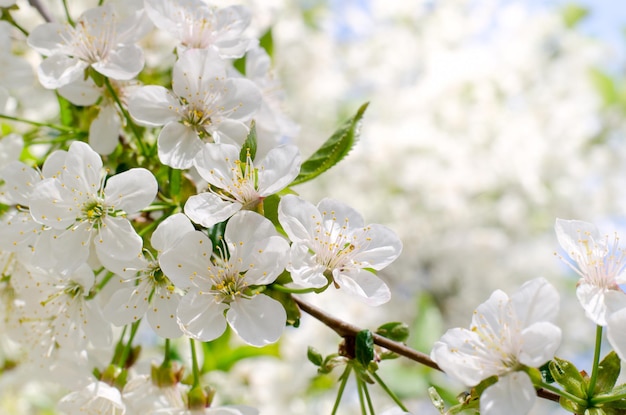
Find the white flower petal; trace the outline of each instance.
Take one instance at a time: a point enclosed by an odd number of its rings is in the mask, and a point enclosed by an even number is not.
[[[265,158],[258,164],[259,174],[258,191],[263,196],[267,196],[278,192],[290,184],[300,172],[301,160],[299,149],[293,145],[283,145],[270,150]]]
[[[519,361],[523,364],[532,367],[538,367],[552,359],[561,342],[561,329],[552,323],[545,321],[540,321],[529,326],[522,331],[522,337],[521,348],[519,356]]]
[[[495,384],[488,387],[482,394],[480,398],[480,411],[481,415],[501,415],[506,413],[508,415],[525,415],[530,411],[536,400],[536,392],[528,375],[523,372],[514,372],[506,376],[500,378]]]
[[[98,153],[102,155],[107,155],[112,153],[118,145],[120,132],[122,127],[120,117],[117,112],[116,108],[112,105],[102,105],[97,116],[92,122],[89,129],[89,145]]]
[[[109,52],[106,59],[92,64],[93,68],[100,73],[112,79],[119,80],[129,80],[133,78],[143,69],[144,63],[144,57],[142,49],[138,46],[133,44],[121,45]]]
[[[625,308],[611,314],[608,319],[607,324],[607,339],[622,361],[626,360],[626,308]]]
[[[195,291],[190,292],[181,299],[177,312],[179,323],[183,332],[192,338],[203,341],[210,341],[215,339],[222,335],[226,328],[227,324],[224,315],[227,305],[223,303],[216,303],[212,294],[201,294]]]
[[[204,93],[212,89],[217,89],[221,84],[221,80],[226,77],[226,69],[224,61],[220,58],[216,51],[209,49],[191,49],[184,52],[174,66],[172,74],[172,89],[178,96],[186,98],[188,102],[193,103],[198,102],[199,92],[204,98]]]
[[[128,286],[118,290],[112,295],[109,301],[103,310],[107,320],[117,326],[121,326],[132,323],[139,320],[144,316],[149,305],[148,301],[152,286],[147,281],[143,281],[138,285],[134,286],[134,280],[126,284]]]
[[[576,290],[576,294],[585,312],[586,316],[598,325],[605,326],[609,311],[608,303],[611,303],[613,309],[620,309],[619,305],[626,306],[626,294],[620,291],[614,290],[610,290],[581,281]]]
[[[169,122],[161,131],[158,137],[158,150],[159,158],[163,164],[178,169],[188,169],[193,165],[193,161],[196,156],[202,149],[203,144],[194,129],[177,122]]]
[[[166,276],[178,287],[185,288],[192,286],[199,275],[205,275],[213,251],[211,242],[208,236],[198,231],[184,233],[176,245],[159,256],[159,263]]]
[[[150,85],[139,88],[129,97],[128,110],[132,117],[139,124],[149,126],[160,126],[180,119],[181,106],[178,100],[172,93],[162,86]]]
[[[351,233],[360,243],[358,252],[353,257],[354,261],[362,263],[361,267],[372,268],[376,270],[381,270],[396,260],[402,251],[402,243],[394,231],[385,226],[377,224],[372,224],[363,228],[357,229]]]
[[[240,298],[230,304],[230,308],[227,312],[226,317],[230,325],[246,343],[259,347],[276,342],[280,337],[284,329],[286,320],[286,313],[281,303],[263,294],[259,294],[249,299]]]
[[[174,246],[181,237],[186,233],[194,231],[195,229],[188,217],[181,213],[177,213],[168,217],[162,222],[158,226],[153,233],[150,240],[153,247],[159,251],[162,252]]]
[[[527,327],[537,322],[544,321],[552,321],[556,319],[559,310],[560,298],[558,291],[548,281],[543,278],[537,278],[523,284],[510,298],[512,304],[516,312],[518,318],[521,322],[523,327]]]
[[[207,192],[196,195],[190,196],[185,204],[184,209],[185,214],[194,222],[206,227],[210,227],[227,219],[240,210],[242,206],[241,203],[225,201],[218,196]]]
[[[27,40],[28,45],[43,55],[51,55],[64,45],[67,32],[68,25],[57,23],[46,23],[36,26],[30,33]]]
[[[311,232],[317,227],[317,222],[321,220],[321,214],[315,206],[301,198],[293,195],[285,195],[280,202],[278,211],[280,224],[288,235],[291,241],[305,243],[314,237]]]
[[[97,87],[91,78],[84,79],[79,77],[78,79],[68,84],[58,88],[58,93],[72,103],[72,104],[80,106],[89,106],[95,104],[97,100],[101,97],[102,93],[101,89]]]
[[[219,188],[224,188],[230,185],[233,179],[232,169],[236,160],[239,160],[239,155],[240,149],[236,146],[230,144],[216,143],[208,143],[203,145],[201,151],[195,159],[194,164],[201,177],[209,183]]]
[[[448,330],[434,345],[431,353],[431,357],[447,375],[470,387],[477,385],[481,381],[493,375],[499,374],[503,367],[497,362],[495,362],[491,354],[483,352],[485,348],[478,334],[472,331],[461,328],[454,328]]]
[[[158,189],[158,184],[155,177],[149,170],[142,168],[134,168],[115,175],[108,179],[104,190],[105,196],[105,204],[122,210],[129,214],[137,212],[150,205],[156,196]]]
[[[55,54],[43,60],[39,67],[37,72],[40,83],[46,88],[51,89],[55,89],[63,86],[75,81],[83,76],[85,70],[89,66],[84,62],[79,59],[59,54]]]
[[[358,269],[353,269],[348,272],[342,272],[338,269],[333,269],[333,277],[335,282],[343,291],[360,299],[370,306],[377,306],[387,302],[391,299],[391,294],[388,286],[378,277],[369,271]]]
[[[98,257],[110,256],[120,260],[130,260],[138,256],[141,252],[143,243],[141,238],[133,228],[128,219],[121,217],[112,217],[108,216],[103,218],[102,223],[97,236],[94,240],[95,247]]]
[[[179,337],[183,334],[177,320],[177,309],[179,305],[181,297],[177,294],[168,290],[165,286],[157,286],[154,291],[152,302],[147,313],[148,322],[158,336],[165,338],[175,338]]]

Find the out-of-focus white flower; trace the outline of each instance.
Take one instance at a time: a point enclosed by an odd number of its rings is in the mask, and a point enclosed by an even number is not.
[[[129,112],[138,123],[149,126],[164,126],[158,137],[158,151],[161,162],[174,168],[183,169],[191,167],[195,156],[202,150],[203,140],[217,142],[243,143],[248,133],[248,128],[245,123],[250,120],[261,104],[261,95],[255,84],[246,79],[227,77],[225,63],[214,50],[194,49],[185,52],[176,63],[173,69],[172,92],[160,86],[151,85],[139,88],[129,99]]]
[[[135,42],[144,34],[139,12],[123,20],[117,16],[113,6],[107,4],[87,10],[77,20],[74,26],[67,23],[45,23],[33,29],[28,38],[28,44],[37,51],[48,57],[42,62],[38,69],[39,80],[45,88],[55,89],[75,81],[85,76],[85,70],[90,67],[105,76],[118,80],[128,80],[133,78],[142,70],[144,63],[143,51]]]
[[[393,231],[382,225],[375,224],[365,225],[362,216],[352,208],[340,202],[326,198],[316,206],[296,196],[287,195],[281,199],[279,207],[279,221],[292,242],[288,267],[295,285],[305,287],[323,287],[331,281],[335,287],[359,298],[371,305],[381,305],[390,299],[389,287],[369,269],[381,270],[395,260],[401,254],[402,244]]]
[[[113,415],[122,415],[126,414],[126,409],[121,394],[118,389],[103,382],[97,381],[88,385],[81,390],[72,392],[61,399],[58,405],[59,410],[68,415],[98,415],[102,414]]]
[[[286,312],[280,303],[266,295],[252,292],[250,286],[271,284],[284,269],[289,246],[286,240],[278,234],[273,224],[262,216],[250,211],[242,211],[235,214],[227,223],[224,236],[224,246],[220,248],[221,255],[214,255],[210,239],[204,233],[197,231],[184,234],[176,246],[163,253],[159,259],[161,267],[167,276],[179,287],[188,289],[178,308],[178,319],[184,333],[200,341],[210,341],[220,336],[225,331],[227,322],[247,344],[262,346],[277,341],[285,326]]]
[[[194,161],[194,165],[201,177],[213,187],[206,192],[191,196],[187,201],[184,209],[187,216],[195,222],[206,227],[210,227],[229,218],[238,211],[244,209],[252,210],[266,197],[278,192],[290,184],[300,171],[301,159],[298,148],[293,145],[284,145],[276,147],[269,151],[266,156],[255,165],[248,154],[245,164],[240,161],[240,148],[234,145],[215,143],[207,143]]]
[[[544,279],[539,278],[527,282],[510,297],[502,291],[498,290],[493,293],[490,298],[475,310],[470,329],[456,328],[448,330],[433,347],[431,356],[445,373],[470,387],[478,384],[483,380],[495,375],[499,377],[498,381],[486,389],[480,397],[480,412],[485,415],[495,415],[505,413],[513,415],[523,415],[529,412],[536,399],[536,393],[530,378],[523,370],[524,366],[537,367],[552,358],[561,341],[561,330],[551,322],[556,318],[559,307],[559,295],[556,289]]]
[[[171,34],[180,42],[179,52],[189,49],[203,49],[212,48],[216,50],[222,58],[227,59],[243,57],[251,41],[243,36],[244,30],[249,26],[251,17],[250,11],[245,6],[237,5],[220,8],[208,5],[204,2],[199,0],[146,0],[145,5],[147,14],[158,28]]]
[[[618,245],[619,240],[616,235],[613,245],[609,247],[608,236],[601,236],[596,226],[590,223],[577,220],[569,220],[557,219],[555,227],[557,238],[562,248],[577,265],[568,264],[581,277],[577,285],[577,296],[585,311],[587,317],[597,324],[603,326],[607,324],[607,316],[612,311],[626,307],[626,295],[618,285],[626,282],[624,272],[626,255]]]
[[[142,240],[132,226],[127,216],[135,213],[149,205],[157,194],[157,181],[151,172],[142,168],[134,168],[111,177],[104,183],[105,176],[102,170],[102,159],[87,144],[78,141],[73,143],[68,151],[59,157],[65,156],[56,176],[45,178],[35,186],[30,204],[30,211],[36,221],[56,230],[60,231],[52,248],[58,261],[59,270],[69,272],[87,260],[93,242],[98,257],[111,256],[121,260],[134,258],[141,252]]]
[[[272,70],[272,64],[269,56],[265,50],[259,46],[255,46],[246,53],[245,68],[245,76],[258,86],[262,95],[262,104],[255,118],[258,138],[257,157],[264,155],[278,143],[291,142],[297,135],[300,127],[284,113],[283,107],[285,102],[285,94],[281,84]]]

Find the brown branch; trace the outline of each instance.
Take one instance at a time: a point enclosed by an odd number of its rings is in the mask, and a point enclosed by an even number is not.
[[[363,329],[344,321],[336,318],[326,313],[322,310],[294,296],[292,297],[300,309],[318,320],[333,330],[341,337],[355,336]],[[374,333],[372,333],[375,344],[388,350],[396,353],[409,359],[439,371],[444,371],[427,355],[403,344],[389,339]],[[537,396],[548,400],[559,402],[560,396],[553,392],[540,388],[537,391]]]

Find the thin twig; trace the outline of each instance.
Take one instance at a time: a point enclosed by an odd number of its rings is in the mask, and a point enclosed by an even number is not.
[[[39,0],[28,0],[29,4],[36,9],[46,22],[54,22],[54,19],[45,6],[43,6]]]
[[[336,318],[328,314],[322,310],[292,295],[292,297],[300,309],[318,320],[333,330],[341,337],[355,336],[363,329],[344,321]],[[379,346],[419,363],[439,371],[444,371],[427,355],[403,344],[389,339],[372,332],[374,343]],[[559,402],[560,396],[553,392],[538,387],[536,395],[542,398],[556,402]]]

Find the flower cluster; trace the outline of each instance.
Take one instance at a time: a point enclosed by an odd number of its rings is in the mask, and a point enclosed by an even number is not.
[[[262,347],[279,341],[287,324],[296,325],[293,294],[320,293],[329,288],[377,306],[390,300],[390,289],[376,273],[395,260],[403,248],[395,233],[382,225],[366,225],[356,210],[329,198],[316,206],[297,196],[290,186],[309,180],[341,160],[331,155],[319,162],[321,152],[304,164],[299,150],[292,142],[294,125],[277,105],[268,53],[247,31],[252,15],[244,6],[215,7],[200,1],[148,0],[121,5],[110,2],[85,10],[76,20],[66,7],[66,21],[34,24],[23,45],[41,56],[35,71],[41,87],[55,92],[59,123],[31,122],[38,134],[48,134],[48,140],[34,140],[32,134],[7,133],[0,141],[0,256],[2,263],[2,332],[21,349],[10,363],[42,373],[42,379],[59,374],[60,385],[70,390],[56,405],[62,413],[159,414],[213,414],[250,415],[259,411],[243,405],[219,405],[205,378],[195,347],[234,334],[248,346]],[[150,48],[143,40],[158,35],[173,37],[172,66],[161,73],[146,64]],[[346,153],[354,140],[362,112],[328,142]],[[146,332],[164,351],[161,365],[142,356],[137,333]],[[33,73],[29,63],[7,52],[3,47],[3,71]],[[180,338],[190,339],[189,361],[179,357]],[[0,105],[10,98],[13,90],[0,83]],[[28,123],[9,114],[10,108],[1,105],[0,114]],[[0,4],[6,14],[17,7]],[[3,45],[13,41],[7,36],[0,39]]]

